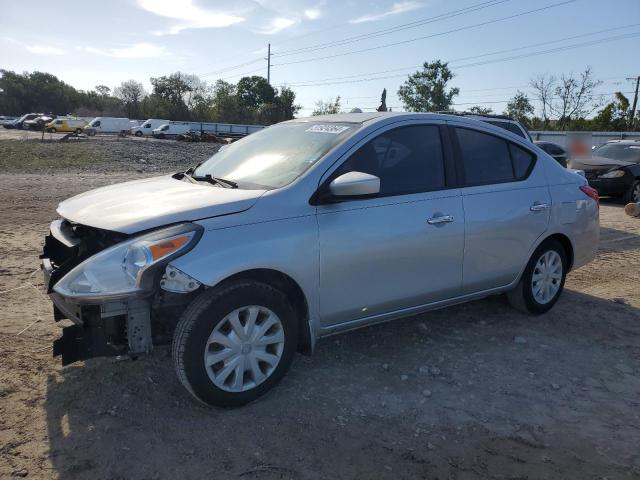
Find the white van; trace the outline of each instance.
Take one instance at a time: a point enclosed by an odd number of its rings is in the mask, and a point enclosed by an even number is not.
[[[103,134],[127,134],[130,130],[130,120],[127,118],[101,117],[96,117],[83,129],[88,135]]]
[[[155,138],[161,138],[174,137],[180,134],[186,133],[190,131],[200,131],[199,124],[192,122],[171,122],[161,125],[159,128],[153,129],[152,134]]]
[[[142,125],[131,128],[131,134],[139,137],[144,136],[150,136],[153,134],[153,130],[158,128],[165,124],[169,124],[171,120],[157,119],[147,119]]]

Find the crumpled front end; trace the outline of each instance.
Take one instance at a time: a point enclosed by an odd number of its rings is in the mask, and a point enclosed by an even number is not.
[[[151,352],[154,343],[167,343],[181,311],[192,298],[191,290],[174,293],[157,288],[143,294],[122,295],[112,298],[76,298],[62,294],[54,289],[57,283],[84,261],[105,250],[128,240],[131,236],[72,223],[66,220],[57,220],[51,223],[50,233],[46,237],[41,260],[41,264],[46,290],[54,305],[54,321],[70,319],[74,324],[63,329],[62,337],[54,341],[54,356],[61,356],[63,366],[94,357],[130,354],[135,355]],[[165,274],[163,270],[150,273],[158,278],[154,285],[160,285]]]

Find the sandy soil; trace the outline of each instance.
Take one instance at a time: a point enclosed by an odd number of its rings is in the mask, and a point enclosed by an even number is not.
[[[321,341],[313,357],[298,356],[282,384],[264,399],[237,410],[208,409],[194,403],[173,375],[168,348],[158,348],[151,356],[138,360],[97,359],[62,369],[51,356],[50,342],[59,335],[62,325],[53,323],[50,303],[33,286],[4,292],[39,280],[37,255],[58,201],[78,192],[131,178],[131,174],[0,175],[0,423],[0,477],[80,479],[236,478],[281,479],[389,478],[468,479],[483,478],[523,479],[560,478],[591,479],[640,478],[640,221],[625,216],[620,205],[606,202],[601,208],[602,244],[596,261],[570,274],[563,297],[549,314],[536,318],[515,313],[500,296],[367,329]]]

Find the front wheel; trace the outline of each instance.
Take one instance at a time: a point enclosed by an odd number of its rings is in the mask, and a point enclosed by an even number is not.
[[[520,280],[516,287],[507,294],[507,298],[513,307],[525,313],[541,314],[550,310],[556,302],[562,292],[565,282],[567,267],[566,253],[563,246],[556,240],[551,239],[544,242],[538,247],[530,259]]]
[[[136,131],[135,134],[136,137],[140,137],[144,134],[140,131]]]
[[[298,324],[294,311],[283,293],[267,284],[246,281],[229,284],[224,287],[205,291],[195,299],[183,314],[174,333],[172,352],[176,373],[183,386],[198,400],[210,405],[222,407],[240,406],[252,401],[265,394],[279,382],[289,368],[297,346]]]

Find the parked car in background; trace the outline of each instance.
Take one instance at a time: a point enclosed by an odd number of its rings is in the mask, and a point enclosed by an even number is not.
[[[131,134],[139,137],[144,136],[152,136],[153,130],[160,127],[165,124],[169,124],[171,120],[159,119],[148,119],[139,126],[131,127]]]
[[[22,116],[12,122],[9,122],[3,125],[6,129],[23,129],[24,122],[32,120],[44,114],[40,113],[30,113]]]
[[[501,128],[532,142],[532,139],[527,129],[516,120],[509,116],[504,115],[484,114],[478,114],[471,112],[465,112],[448,111],[444,112],[438,112],[438,113],[462,116],[484,122]]]
[[[125,135],[130,132],[130,120],[127,118],[103,117],[95,117],[84,129],[85,133],[90,136],[98,134],[118,134]]]
[[[534,141],[534,143],[554,158],[558,163],[564,167],[567,167],[568,153],[564,148],[557,144],[551,142],[543,141]]]
[[[83,131],[83,127],[88,123],[87,120],[74,118],[59,117],[46,124],[45,128],[47,132],[54,133],[68,133],[73,132],[80,133]]]
[[[42,131],[46,125],[53,120],[58,116],[51,114],[39,116],[33,119],[24,121],[23,126],[24,129]]]
[[[583,170],[590,185],[597,189],[600,195],[606,196],[621,197],[626,202],[640,202],[640,141],[634,140],[612,140],[593,149],[590,156],[570,158],[568,165],[571,168]]]
[[[593,260],[599,244],[598,193],[580,176],[568,171],[528,140],[475,120],[444,115],[371,112],[296,119],[260,130],[230,145],[200,165],[179,173],[99,188],[61,202],[45,242],[42,265],[56,320],[69,317],[76,324],[63,329],[53,351],[66,364],[96,356],[146,353],[173,332],[173,363],[180,382],[200,402],[221,406],[244,405],[269,391],[285,374],[296,351],[310,353],[320,337],[505,292],[514,307],[534,315],[549,311],[562,293],[567,272]]]
[[[171,138],[175,137],[180,134],[184,134],[191,131],[196,131],[193,122],[170,122],[164,124],[157,128],[152,130],[152,135],[156,138]]]
[[[12,116],[0,116],[0,125],[4,125],[3,126],[7,124],[12,123],[16,120],[16,117]]]

